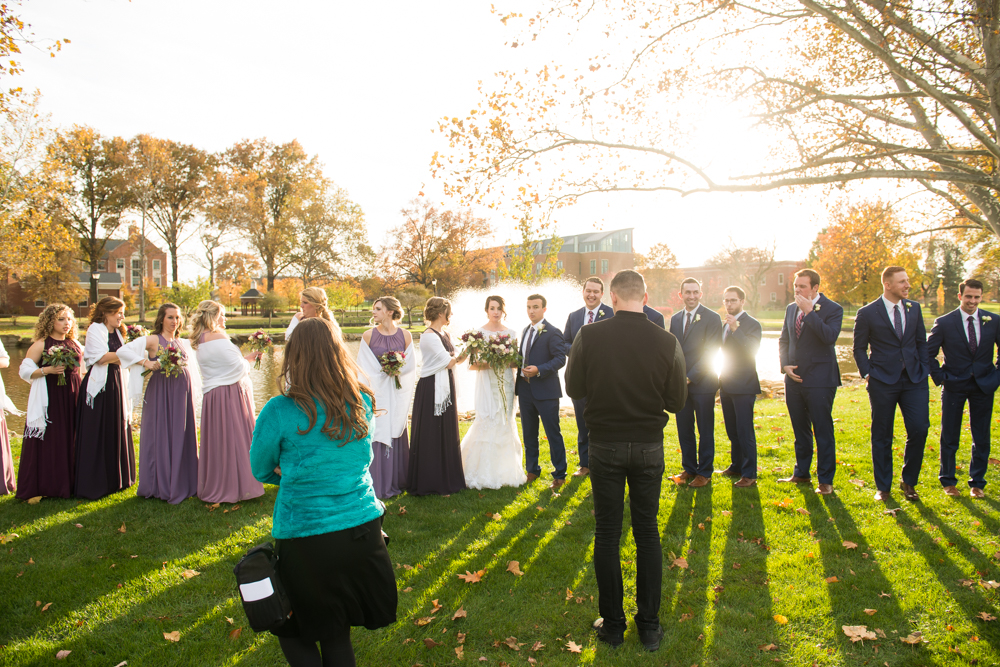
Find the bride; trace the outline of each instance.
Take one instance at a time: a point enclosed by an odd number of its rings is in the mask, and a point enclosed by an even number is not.
[[[522,462],[522,447],[513,417],[515,400],[514,391],[514,369],[506,369],[503,374],[506,399],[506,410],[498,385],[496,374],[486,363],[469,364],[469,369],[477,372],[475,383],[475,420],[461,442],[462,457],[466,483],[469,488],[500,488],[504,486],[519,486],[527,481]],[[504,299],[499,296],[488,296],[486,303],[487,323],[478,329],[487,337],[505,333],[516,341],[517,332],[505,327],[502,321],[506,316]]]

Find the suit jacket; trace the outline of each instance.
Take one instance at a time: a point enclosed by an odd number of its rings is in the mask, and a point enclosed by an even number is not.
[[[720,316],[714,311],[700,304],[686,335],[683,330],[683,323],[686,316],[686,310],[682,309],[671,317],[669,330],[681,344],[686,364],[689,394],[715,394],[719,388],[719,378],[714,366],[716,354],[721,346],[723,326]]]
[[[722,345],[724,361],[720,382],[721,390],[729,394],[760,394],[760,386],[756,366],[756,356],[762,337],[762,325],[744,311],[738,319],[739,327],[724,338]],[[725,330],[725,324],[723,324],[723,335]]]
[[[802,387],[835,387],[841,385],[841,376],[836,356],[835,343],[840,334],[843,318],[843,307],[820,293],[819,299],[811,311],[804,316],[800,338],[795,336],[795,322],[800,311],[795,303],[788,304],[778,343],[781,369],[783,373],[785,366],[798,366],[794,373],[802,377]]]
[[[980,322],[980,339],[975,353],[970,352],[966,335],[968,315],[959,308],[936,319],[927,341],[930,374],[936,386],[945,382],[973,378],[984,392],[993,393],[1000,385],[1000,317],[979,309],[975,316]],[[939,349],[944,351],[944,366],[940,365],[937,358]],[[998,350],[996,357],[993,350]]]
[[[537,399],[558,399],[563,395],[557,371],[565,365],[568,348],[564,338],[563,332],[543,319],[543,331],[536,336],[527,358],[523,361],[522,366],[536,365],[540,374],[530,379],[531,395]],[[518,394],[526,380],[521,375],[521,368],[518,367],[514,394]],[[522,333],[521,341],[525,340],[529,327],[525,327]]]
[[[564,338],[567,345],[567,353],[572,344],[579,330],[584,326],[587,309],[585,306],[570,313],[563,331]],[[598,308],[598,312],[595,318],[594,322],[605,320],[614,316],[614,310],[610,306],[602,304]]]
[[[665,320],[663,314],[647,305],[643,305],[643,311],[649,320],[660,327],[665,329]]]
[[[926,382],[929,371],[929,366],[926,331],[919,303],[903,298],[900,303],[905,320],[903,338],[898,339],[881,297],[858,310],[854,328],[853,354],[861,375],[889,384],[896,383],[905,371],[910,381],[915,383]]]

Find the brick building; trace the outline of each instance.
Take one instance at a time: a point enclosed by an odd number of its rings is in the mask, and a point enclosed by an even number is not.
[[[628,228],[612,231],[588,233],[562,237],[562,245],[557,257],[557,267],[562,270],[564,276],[574,278],[580,282],[593,275],[600,276],[607,284],[617,271],[635,268],[635,255],[633,249],[633,228]],[[539,271],[549,249],[551,238],[535,242],[535,271]],[[491,271],[486,284],[496,283],[496,271]],[[504,248],[506,260],[509,256],[510,246]]]
[[[805,266],[805,261],[775,261],[770,269],[761,276],[757,289],[759,297],[758,310],[773,310],[782,309],[793,300],[793,290],[794,274]],[[707,307],[716,308],[722,305],[722,292],[727,286],[741,283],[723,268],[712,266],[701,266],[680,268],[681,279],[692,277],[702,282],[703,302]]]

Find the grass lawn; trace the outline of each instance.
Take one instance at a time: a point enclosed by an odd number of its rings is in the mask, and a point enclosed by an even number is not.
[[[664,570],[661,618],[667,635],[657,654],[643,652],[631,624],[623,647],[615,651],[597,643],[588,627],[598,614],[592,561],[593,521],[589,480],[574,478],[556,496],[540,481],[524,489],[462,492],[450,498],[404,496],[388,502],[386,525],[400,593],[397,624],[378,631],[354,630],[359,665],[674,665],[994,665],[1000,663],[1000,626],[998,605],[1000,506],[997,467],[990,465],[986,501],[945,498],[936,479],[938,402],[931,403],[932,429],[919,489],[922,501],[908,504],[897,492],[893,516],[872,499],[867,397],[863,388],[842,388],[837,400],[839,446],[835,496],[823,498],[806,488],[777,485],[793,464],[791,432],[782,401],[758,402],[760,485],[736,490],[721,475],[700,491],[664,482],[660,511]],[[231,568],[246,549],[268,539],[275,486],[263,498],[214,510],[193,498],[178,506],[137,498],[132,490],[95,502],[46,499],[36,506],[0,497],[0,530],[9,542],[0,549],[0,664],[5,665],[265,665],[283,665],[276,639],[249,631],[235,589]],[[628,532],[622,541],[628,615],[634,614],[634,545]],[[674,425],[666,428],[667,473],[680,471]],[[878,638],[853,644],[840,627],[862,625]],[[926,641],[913,647],[899,640],[919,630]],[[484,570],[480,583],[465,583],[456,575]],[[574,449],[575,425],[563,420],[569,450]],[[968,465],[969,439],[965,435],[959,465]],[[507,571],[509,561],[519,561],[522,577]],[[716,459],[717,469],[729,464],[727,452]],[[54,660],[59,650],[73,651],[63,662]],[[164,634],[177,631],[180,642],[165,641]],[[896,423],[901,458],[902,422]],[[569,641],[583,649],[571,654]],[[185,569],[201,573],[185,579]]]

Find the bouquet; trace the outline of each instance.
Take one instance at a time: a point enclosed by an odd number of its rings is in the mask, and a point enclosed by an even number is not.
[[[158,353],[156,359],[160,364],[160,371],[168,377],[173,377],[178,376],[182,373],[187,362],[179,348],[175,342],[171,342],[165,347],[159,347]],[[153,372],[153,369],[146,369],[140,374],[144,377]]]
[[[249,336],[248,343],[252,351],[262,352],[269,347],[273,347],[273,339],[268,333],[263,330],[259,329]],[[259,370],[261,363],[259,356],[255,362],[254,368]]]
[[[481,362],[488,364],[496,376],[503,406],[504,420],[507,414],[507,400],[505,384],[506,375],[511,367],[520,364],[522,360],[517,344],[511,335],[506,333],[501,333],[491,336],[486,340],[479,358]]]
[[[64,366],[70,369],[74,369],[79,366],[78,358],[75,352],[66,346],[62,345],[54,345],[43,351],[42,358],[43,363],[47,363],[52,366]],[[65,371],[59,375],[57,383],[58,386],[66,385]]]
[[[139,324],[126,325],[126,344],[132,342],[138,338],[146,336],[150,334],[146,328]]]
[[[382,372],[394,379],[396,389],[401,389],[401,384],[399,379],[399,375],[404,365],[406,354],[403,352],[390,351],[379,356],[378,360],[380,364]]]
[[[464,350],[468,353],[470,363],[478,363],[486,345],[486,340],[483,333],[477,330],[471,330],[461,335],[460,339],[464,345]]]

